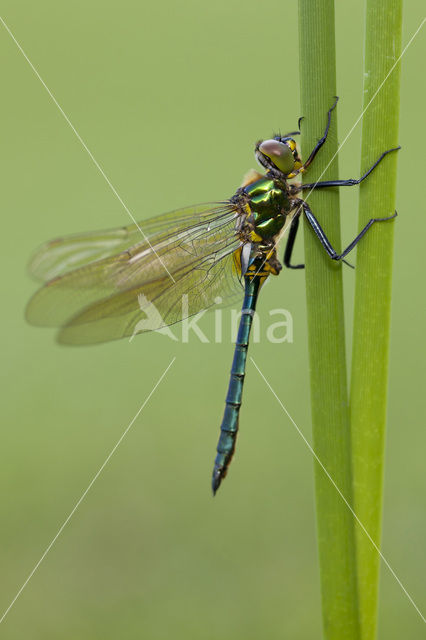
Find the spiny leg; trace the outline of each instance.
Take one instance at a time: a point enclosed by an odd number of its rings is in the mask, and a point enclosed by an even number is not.
[[[358,179],[337,180],[333,180],[325,181],[314,183],[306,183],[299,185],[295,190],[294,188],[293,193],[308,189],[313,190],[313,189],[329,187],[352,186],[357,185],[367,178],[370,174],[378,165],[382,161],[385,156],[392,152],[399,150],[402,147],[398,146],[398,147],[389,149],[382,153],[372,166]]]
[[[299,221],[301,210],[300,208],[294,215],[290,226],[289,233],[285,248],[283,260],[284,265],[288,268],[293,269],[302,269],[306,266],[304,264],[292,265],[291,262],[291,258],[299,225]]]
[[[346,247],[342,253],[338,254],[332,246],[320,224],[305,201],[301,200],[299,202],[303,208],[304,213],[315,234],[331,259],[338,261],[343,260],[346,255],[352,250],[375,222],[382,222],[390,220],[397,216],[397,212],[390,216],[382,218],[371,218],[369,221],[351,243]]]
[[[295,131],[289,132],[283,135],[280,134],[279,137],[281,139],[291,137],[295,135],[299,135],[301,134],[300,130],[299,130]],[[299,118],[299,124],[300,122],[302,118]],[[300,129],[300,125],[299,128]]]
[[[300,116],[298,120],[298,129],[297,131],[289,132],[285,134],[282,137],[280,134],[280,138],[285,138],[290,137],[294,135],[300,135],[301,133],[300,129],[301,123],[304,118],[304,116]]]
[[[303,171],[307,169],[307,167],[311,164],[318,152],[325,142],[328,135],[331,122],[331,115],[336,106],[338,101],[338,97],[336,95],[334,103],[328,111],[327,116],[327,122],[325,130],[323,135],[317,143],[306,161],[299,170],[298,173]],[[300,124],[300,118],[299,121]]]

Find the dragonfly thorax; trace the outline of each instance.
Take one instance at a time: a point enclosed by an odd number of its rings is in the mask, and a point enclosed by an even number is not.
[[[279,234],[285,223],[287,215],[290,212],[291,208],[287,190],[279,185],[275,180],[265,177],[244,187],[243,191],[246,201],[247,222],[251,225],[254,232],[261,240],[270,240]]]

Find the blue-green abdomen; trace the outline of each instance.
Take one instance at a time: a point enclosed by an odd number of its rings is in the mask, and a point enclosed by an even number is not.
[[[231,371],[224,415],[221,426],[221,430],[213,473],[212,484],[214,494],[226,473],[234,452],[238,428],[239,412],[241,404],[250,332],[254,315],[258,293],[261,284],[260,277],[245,277],[245,294]]]

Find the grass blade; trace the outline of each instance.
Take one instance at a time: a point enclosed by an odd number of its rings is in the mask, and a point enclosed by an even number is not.
[[[316,453],[347,500],[352,504],[352,491],[350,437],[345,348],[342,271],[341,265],[332,262],[326,254],[309,226],[304,224],[310,366],[313,442]],[[315,463],[315,476],[318,538],[324,633],[326,640],[355,640],[359,638],[354,521],[348,508],[319,465]],[[305,159],[324,130],[327,112],[333,102],[336,91],[334,22],[334,0],[299,0],[300,73],[301,81],[301,113],[305,118],[302,123],[302,150]],[[339,197],[337,189],[328,189],[309,194],[308,202],[337,251],[340,247]],[[325,171],[322,179],[338,178],[337,158],[325,169],[337,150],[337,119],[334,111],[329,138],[312,165],[307,181],[313,182]]]
[[[394,222],[374,225],[360,244],[357,253],[352,371],[351,382],[351,413],[355,511],[375,542],[380,547],[387,389]],[[398,145],[399,90],[399,64],[388,74],[400,55],[401,43],[402,0],[367,0],[365,52],[364,97],[365,114],[363,119],[361,173],[365,171],[384,150]],[[380,557],[362,530],[356,528],[358,582],[362,640],[373,640],[376,636],[379,569]],[[371,217],[384,217],[393,213],[395,202],[397,153],[389,155],[360,187],[359,228],[363,227]]]

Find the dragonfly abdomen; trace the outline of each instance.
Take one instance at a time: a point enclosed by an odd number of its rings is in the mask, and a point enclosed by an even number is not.
[[[245,276],[245,294],[232,365],[224,415],[221,426],[221,431],[217,449],[217,454],[213,471],[212,484],[213,493],[215,494],[226,474],[234,452],[239,423],[239,414],[242,398],[249,339],[261,280],[258,276],[251,277]]]

